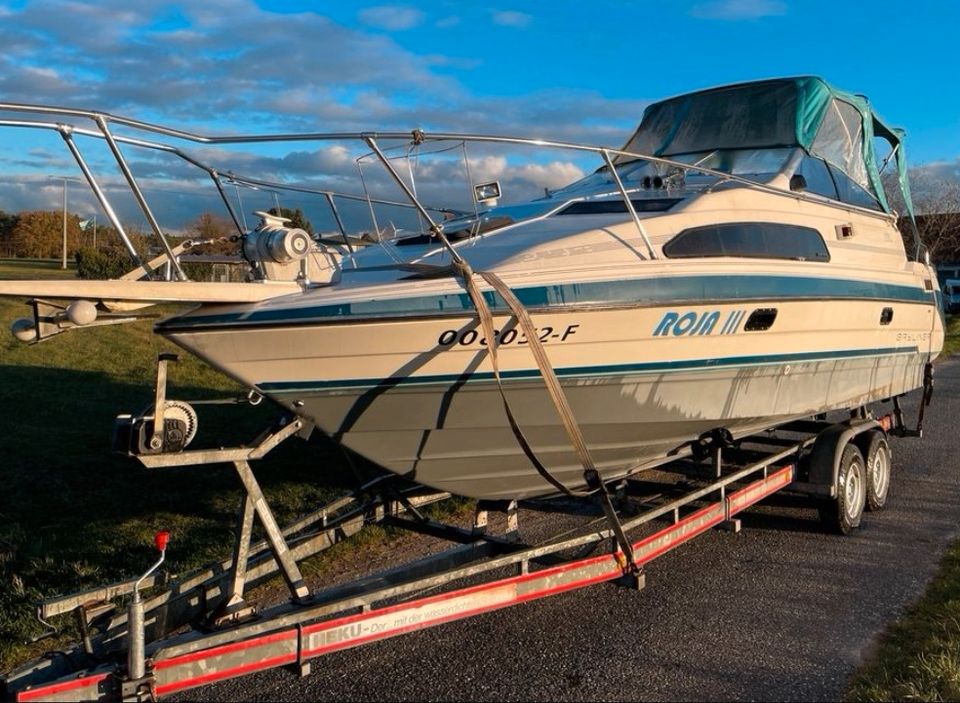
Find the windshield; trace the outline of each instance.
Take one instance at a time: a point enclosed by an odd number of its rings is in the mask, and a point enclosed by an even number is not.
[[[794,150],[793,148],[767,148],[763,149],[728,149],[671,156],[671,160],[760,181],[768,181],[783,169]],[[650,188],[654,178],[659,177],[661,185],[656,186],[651,193],[655,195],[663,195],[659,188],[680,187],[693,176],[699,183],[715,181],[715,177],[687,170],[685,179],[678,168],[643,159],[634,159],[617,165],[617,172],[627,189]],[[551,193],[552,198],[563,198],[617,193],[616,184],[605,165],[592,174],[570,185]]]
[[[624,150],[663,156],[700,152],[710,149],[765,148],[796,145],[796,120],[798,91],[796,82],[777,80],[730,86],[684,95],[649,106],[638,129]]]

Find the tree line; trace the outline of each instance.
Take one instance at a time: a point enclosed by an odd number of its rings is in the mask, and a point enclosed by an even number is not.
[[[61,258],[63,249],[63,211],[25,211],[14,214],[0,210],[0,256],[20,258]],[[84,220],[77,214],[68,212],[66,216],[67,254],[70,259],[75,259],[81,250],[88,248],[125,251],[119,232],[107,222]],[[187,227],[183,235],[190,238],[219,240],[216,245],[207,245],[205,253],[239,253],[239,244],[227,240],[239,233],[230,220],[210,212],[203,212]],[[148,255],[154,239],[138,226],[124,224],[124,230],[134,247],[142,257]],[[281,208],[280,215],[291,219],[290,226],[302,228],[312,235],[312,225],[300,209]],[[276,208],[271,208],[271,214],[276,214]]]
[[[938,182],[931,184],[915,176],[918,187],[915,191],[914,202],[918,212],[917,223],[920,236],[936,263],[960,261],[960,182]],[[63,239],[63,215],[61,211],[26,211],[14,214],[0,210],[0,257],[33,258],[58,258],[62,255]],[[73,261],[83,249],[96,247],[121,263],[128,261],[119,233],[107,223],[98,222],[94,231],[89,221],[83,226],[84,221],[76,213],[67,213],[67,241],[68,257]],[[239,254],[239,243],[228,240],[238,234],[236,228],[229,219],[210,212],[203,212],[186,228],[185,237],[218,240],[216,244],[203,246],[194,253]],[[125,225],[124,229],[137,251],[144,256],[150,253],[151,238],[139,227]],[[313,235],[313,226],[300,209],[281,208],[280,215],[290,219],[290,227],[299,227]],[[900,227],[904,233],[906,246],[911,248],[911,223],[901,220]],[[276,215],[276,208],[271,208],[270,213]],[[86,252],[88,259],[93,255]]]

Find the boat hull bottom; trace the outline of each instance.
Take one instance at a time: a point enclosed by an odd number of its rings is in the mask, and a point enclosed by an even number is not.
[[[921,385],[926,355],[916,353],[771,365],[569,379],[562,383],[596,464],[605,479],[612,480],[651,466],[682,446],[715,429],[724,427],[737,439],[799,418],[833,410],[853,408],[911,391]],[[274,399],[314,421],[320,429],[355,452],[393,472],[426,485],[455,494],[485,499],[520,499],[554,494],[558,491],[539,474],[521,450],[507,422],[500,394],[493,382],[467,382],[460,385],[382,385],[366,389],[273,394]],[[573,491],[584,487],[583,470],[541,381],[512,382],[505,388],[514,414],[535,452],[552,476]]]

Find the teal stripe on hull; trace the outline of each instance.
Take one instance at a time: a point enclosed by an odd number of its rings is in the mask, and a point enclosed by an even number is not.
[[[789,353],[785,354],[730,357],[719,359],[702,359],[640,363],[613,365],[559,368],[554,371],[561,378],[589,378],[658,372],[769,365],[783,363],[828,361],[848,358],[914,354],[919,352],[918,346],[886,348]],[[281,393],[343,389],[372,388],[383,385],[396,386],[446,385],[461,381],[481,382],[494,380],[493,372],[477,372],[463,375],[451,374],[412,376],[381,379],[366,379],[262,382],[256,386],[265,393]],[[540,372],[535,369],[501,371],[501,378],[512,380],[534,380],[540,378]]]
[[[784,276],[730,276],[691,276],[564,284],[518,288],[514,292],[525,307],[537,309],[556,307],[640,304],[730,302],[739,300],[844,299],[883,300],[935,304],[934,295],[918,287],[840,279]],[[278,325],[357,318],[369,318],[473,312],[474,308],[466,293],[361,301],[340,304],[307,306],[291,309],[254,309],[244,312],[208,315],[198,314],[171,319],[156,326],[159,332],[215,326],[272,324]],[[507,312],[507,307],[498,294],[488,290],[484,295],[493,310]]]

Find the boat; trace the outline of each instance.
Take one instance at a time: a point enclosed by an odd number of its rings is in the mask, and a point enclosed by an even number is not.
[[[16,331],[28,342],[91,321],[122,302],[187,301],[195,305],[156,324],[155,331],[355,452],[398,475],[456,495],[505,501],[563,494],[578,495],[679,456],[831,411],[857,409],[922,387],[943,344],[944,326],[937,276],[916,233],[906,245],[897,220],[913,220],[902,132],[886,125],[867,100],[810,75],[733,84],[684,94],[651,104],[625,145],[617,149],[522,138],[426,132],[274,135],[274,140],[354,139],[378,160],[417,216],[415,227],[342,254],[334,273],[312,281],[309,259],[325,248],[273,216],[244,236],[244,252],[254,271],[251,282],[217,284],[186,281],[0,282],[0,294],[79,300],[50,316],[21,323]],[[380,145],[392,139],[412,149],[447,144],[505,144],[563,150],[601,162],[591,174],[525,202],[500,205],[500,183],[472,183],[472,207],[428,208]],[[158,140],[154,146],[201,165],[198,158],[160,138],[214,145],[243,143],[245,136],[207,137],[99,113],[7,104],[0,109],[94,118],[103,139],[144,147],[145,138],[113,137],[110,125],[145,130]]]

